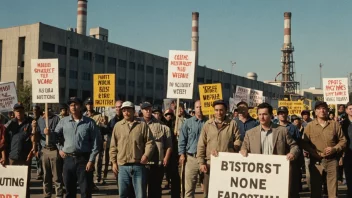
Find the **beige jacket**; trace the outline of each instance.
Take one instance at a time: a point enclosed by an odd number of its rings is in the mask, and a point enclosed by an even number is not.
[[[303,139],[302,144],[303,149],[309,152],[310,156],[316,158],[314,159],[319,159],[324,156],[324,149],[328,147],[333,147],[334,149],[332,157],[337,153],[343,151],[346,146],[347,140],[343,133],[340,125],[338,122],[330,120],[327,121],[327,125],[324,127],[321,126],[317,120],[313,120],[305,127],[304,131],[304,135]]]
[[[294,155],[295,159],[299,156],[300,150],[298,146],[291,136],[290,136],[286,127],[275,124],[272,124],[271,126],[273,142],[273,155],[285,155],[289,153],[291,153]],[[262,154],[261,139],[261,127],[260,125],[246,132],[243,143],[241,149],[242,150],[247,150],[248,153],[261,154]]]
[[[206,121],[202,129],[201,134],[199,138],[197,149],[197,158],[199,164],[206,164],[206,163],[210,164],[211,154],[212,151],[223,152],[238,152],[238,150],[234,147],[239,148],[241,145],[239,129],[237,125],[236,121],[230,119],[226,119],[222,128],[218,129],[215,123],[214,119]]]
[[[123,165],[127,163],[139,163],[143,155],[145,155],[151,161],[152,154],[155,147],[155,143],[152,132],[146,123],[140,121],[134,120],[131,128],[126,120],[122,120],[116,124],[113,130],[112,135],[109,154],[110,154],[110,161],[119,165]]]

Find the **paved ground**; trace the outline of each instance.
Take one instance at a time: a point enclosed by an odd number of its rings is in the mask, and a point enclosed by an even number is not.
[[[93,197],[103,197],[110,198],[115,197],[113,198],[118,198],[117,191],[116,180],[115,182],[113,174],[111,171],[108,176],[107,184],[103,186],[99,186],[100,189],[99,192],[94,193]],[[30,185],[31,191],[31,198],[42,198],[43,196],[42,185],[42,181],[35,180],[36,176],[35,170],[32,170],[32,177]],[[346,193],[346,187],[345,185],[341,185],[340,187],[339,185],[339,198],[347,198]],[[309,193],[306,189],[305,191],[300,193],[301,197],[303,198],[307,198],[311,195]],[[170,190],[163,190],[163,198],[170,197],[170,195],[169,194]],[[201,198],[202,196],[201,189],[197,187],[197,193],[196,198]],[[78,198],[81,196],[77,196]]]

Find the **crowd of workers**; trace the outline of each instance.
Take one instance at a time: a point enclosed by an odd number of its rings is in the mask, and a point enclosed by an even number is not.
[[[253,119],[248,113],[249,106],[246,102],[239,102],[233,115],[229,115],[227,103],[222,100],[213,102],[214,115],[209,117],[203,115],[200,101],[195,102],[193,111],[186,112],[183,105],[179,104],[178,108],[162,110],[148,102],[141,103],[141,112],[135,112],[135,105],[129,101],[116,101],[115,105],[116,115],[110,119],[106,116],[95,111],[91,97],[84,101],[72,96],[67,103],[60,106],[60,114],[56,115],[49,109],[47,114],[37,104],[33,108],[33,117],[27,116],[21,103],[14,105],[10,121],[4,125],[0,125],[0,147],[1,155],[0,162],[3,166],[14,165],[28,166],[27,197],[29,197],[30,177],[30,165],[33,157],[37,158],[37,167],[38,179],[43,179],[43,197],[76,197],[78,184],[82,198],[92,197],[92,192],[99,189],[99,185],[105,185],[110,165],[116,178],[117,188],[116,192],[120,197],[155,198],[161,197],[163,177],[167,178],[165,188],[169,188],[172,198],[194,198],[197,184],[201,184],[204,197],[208,197],[211,155],[217,157],[219,152],[239,152],[245,157],[250,153],[269,155],[285,155],[290,162],[289,198],[299,197],[299,193],[302,189],[302,181],[305,180],[308,185],[312,198],[319,198],[326,193],[330,198],[338,196],[338,182],[346,182],[348,190],[348,197],[352,197],[352,145],[350,141],[352,137],[352,103],[339,106],[338,118],[331,115],[327,103],[319,101],[315,104],[313,111],[304,110],[300,115],[289,115],[288,108],[283,106],[277,109],[277,115],[273,115],[273,109],[270,104],[264,103],[257,106],[258,119]]]

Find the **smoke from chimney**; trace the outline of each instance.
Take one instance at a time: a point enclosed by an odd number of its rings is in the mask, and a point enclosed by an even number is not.
[[[79,34],[86,35],[87,21],[87,0],[78,0],[77,15],[77,33]]]

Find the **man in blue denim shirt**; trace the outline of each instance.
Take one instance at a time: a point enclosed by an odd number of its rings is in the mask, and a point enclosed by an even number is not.
[[[59,148],[59,153],[64,160],[63,173],[63,177],[66,190],[66,198],[76,197],[76,183],[80,184],[81,198],[87,198],[92,197],[92,181],[95,158],[98,153],[101,142],[101,136],[94,120],[90,118],[83,116],[81,111],[82,109],[82,102],[79,98],[71,97],[68,103],[71,116],[65,117],[61,120],[55,129],[58,139],[63,141],[64,146]]]
[[[43,180],[43,189],[45,198],[52,198],[52,191],[53,183],[54,181],[56,192],[56,197],[58,198],[63,197],[62,171],[62,160],[58,152],[57,143],[55,133],[51,133],[48,137],[48,143],[46,143],[46,135],[45,135],[48,131],[53,132],[61,119],[58,116],[54,115],[50,109],[48,109],[48,127],[46,126],[46,122],[45,120],[47,115],[44,112],[43,116],[39,117],[37,121],[38,123],[38,127],[41,132],[40,136],[41,154],[41,158],[44,175]]]
[[[259,122],[251,117],[248,112],[248,105],[247,103],[242,101],[243,102],[239,102],[237,105],[238,118],[234,120],[238,123],[237,124],[240,132],[240,138],[241,142],[243,142],[245,135],[246,131],[247,131],[259,125]]]
[[[198,162],[196,157],[198,140],[200,135],[201,130],[204,124],[207,120],[203,116],[201,108],[201,104],[199,100],[194,103],[195,111],[195,116],[186,120],[182,126],[181,131],[179,135],[178,150],[180,156],[179,161],[180,166],[185,164],[185,198],[194,198],[196,186],[197,178],[199,171],[199,167]]]

